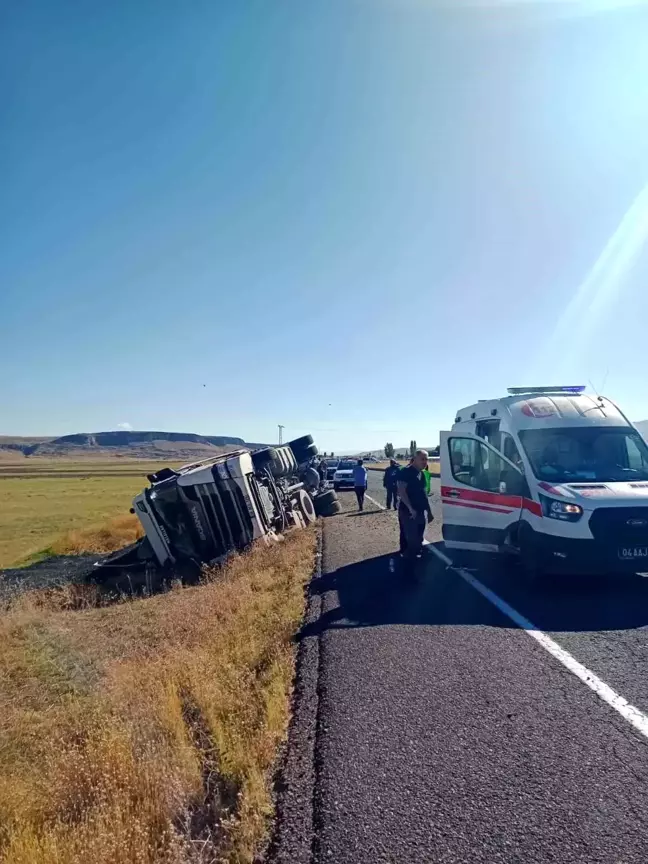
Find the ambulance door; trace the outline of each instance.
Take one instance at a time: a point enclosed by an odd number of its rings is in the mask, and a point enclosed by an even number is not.
[[[507,541],[512,528],[519,522],[525,497],[528,493],[524,476],[516,466],[491,445],[479,437],[461,432],[442,432],[440,449],[443,537],[447,547],[480,551],[498,552]]]

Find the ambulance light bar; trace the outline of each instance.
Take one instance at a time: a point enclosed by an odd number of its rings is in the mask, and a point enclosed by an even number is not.
[[[580,394],[584,392],[587,387],[578,385],[576,386],[550,386],[528,387],[516,387],[508,388],[508,393],[512,395],[533,394],[563,393],[572,394]]]

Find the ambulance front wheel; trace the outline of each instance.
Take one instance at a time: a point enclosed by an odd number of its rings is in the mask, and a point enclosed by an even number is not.
[[[522,525],[520,531],[519,542],[521,562],[525,580],[528,585],[536,585],[541,581],[545,571],[544,570],[542,558],[534,532],[529,526]]]

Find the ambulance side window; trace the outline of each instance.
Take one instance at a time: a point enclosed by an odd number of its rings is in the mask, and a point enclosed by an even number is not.
[[[515,442],[511,435],[507,433],[502,433],[502,440],[503,446],[502,451],[505,457],[515,464],[519,469],[523,471],[523,463],[519,451]]]
[[[627,453],[627,467],[636,471],[645,471],[648,466],[645,463],[642,450],[639,445],[635,441],[633,436],[624,436],[625,440],[625,445]]]
[[[452,473],[456,481],[480,490],[498,493],[500,490],[500,482],[513,470],[499,455],[477,440],[464,438],[451,438],[449,444]]]
[[[477,443],[474,439],[458,438],[451,438],[449,442],[450,456],[450,460],[453,477],[459,482],[468,485],[473,485],[473,479],[476,475],[476,453]]]

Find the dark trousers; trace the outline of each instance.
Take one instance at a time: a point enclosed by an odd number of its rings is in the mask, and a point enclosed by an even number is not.
[[[393,488],[386,487],[386,509],[390,509],[393,505],[393,509],[396,510],[398,506],[398,502],[397,489]]]
[[[400,550],[403,556],[406,567],[411,573],[416,563],[417,556],[421,553],[422,549],[426,520],[424,513],[416,514],[416,518],[412,518],[407,508],[401,505],[398,510],[400,533]]]
[[[366,490],[366,487],[354,487],[359,507],[362,512],[364,505],[364,498]]]

